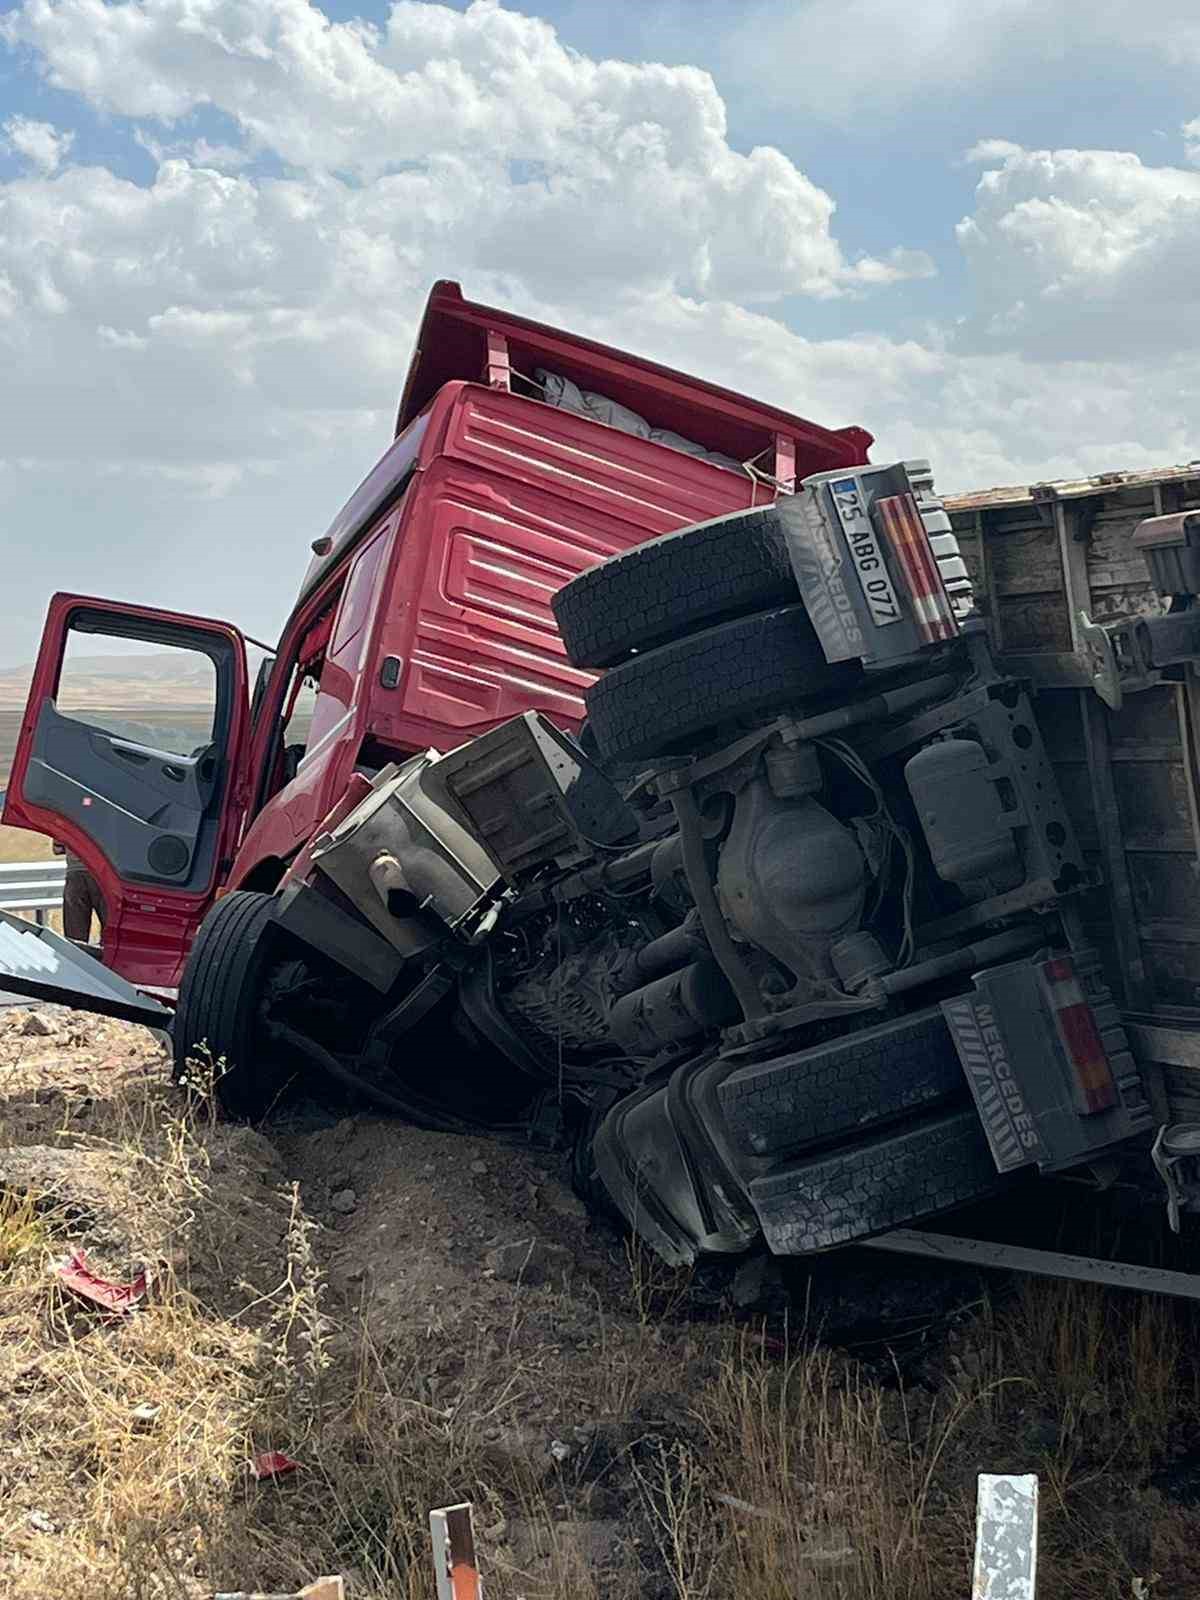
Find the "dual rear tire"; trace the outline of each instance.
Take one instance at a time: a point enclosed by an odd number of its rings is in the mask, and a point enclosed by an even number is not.
[[[827,663],[795,583],[777,505],[772,504],[726,515],[640,544],[583,573],[559,590],[553,601],[556,623],[574,665],[609,668],[587,693],[588,721],[602,757],[622,765],[692,747],[725,726],[850,686],[858,669]]]

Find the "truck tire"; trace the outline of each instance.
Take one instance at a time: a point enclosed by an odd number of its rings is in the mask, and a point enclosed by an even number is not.
[[[1003,1181],[992,1160],[982,1126],[974,1109],[963,1109],[924,1121],[904,1123],[888,1134],[799,1161],[752,1180],[748,1190],[770,1249],[779,1255],[803,1255],[850,1243],[980,1199],[999,1188]]]
[[[636,650],[644,650],[717,621],[796,602],[799,593],[774,504],[728,514],[639,544],[587,570],[560,588],[551,601],[557,625],[572,664],[584,667],[607,667]]]
[[[823,1143],[860,1137],[866,1130],[925,1110],[965,1091],[965,1079],[949,1029],[939,1009],[932,1009],[839,1037],[813,1047],[738,1068],[719,1084],[716,1093],[723,1128],[738,1150],[749,1159],[788,1155]]]
[[[204,919],[184,969],[172,1031],[175,1076],[178,1082],[195,1076],[196,1067],[188,1068],[189,1059],[199,1062],[202,1073],[212,1067],[216,1097],[227,1114],[244,1120],[260,1117],[280,1095],[288,1078],[277,1057],[261,1036],[260,1017],[264,986],[272,958],[271,920],[273,896],[238,890],[221,899]]]
[[[695,734],[719,724],[775,709],[852,684],[862,671],[857,663],[828,664],[804,607],[798,604],[719,624],[633,658],[611,669],[586,691],[587,715],[601,754],[608,760],[624,764],[695,742]]]

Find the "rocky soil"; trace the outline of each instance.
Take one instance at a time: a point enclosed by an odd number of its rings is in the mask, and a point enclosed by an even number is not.
[[[321,1571],[345,1574],[353,1600],[408,1600],[433,1594],[426,1516],[432,1506],[472,1500],[490,1597],[941,1599],[967,1591],[977,1471],[1038,1471],[1042,1479],[1043,1600],[1200,1595],[1200,1389],[1195,1318],[1172,1303],[1052,1285],[1026,1286],[851,1254],[787,1276],[765,1261],[725,1262],[690,1276],[665,1270],[580,1206],[552,1153],[423,1132],[342,1106],[304,1103],[261,1130],[226,1125],[167,1086],[162,1043],[144,1030],[52,1010],[0,1010],[0,1593],[12,1596],[199,1597],[223,1590],[295,1588]],[[124,1316],[104,1315],[62,1284],[57,1265],[80,1248],[94,1271],[126,1285],[148,1270],[146,1295]],[[254,1477],[247,1464],[268,1449],[300,1463],[280,1477]]]

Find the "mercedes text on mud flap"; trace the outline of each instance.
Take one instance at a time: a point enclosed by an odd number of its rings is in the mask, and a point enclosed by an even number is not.
[[[298,1082],[344,1089],[431,1127],[475,1128],[572,1147],[582,1191],[615,1207],[669,1261],[755,1246],[801,1255],[921,1220],[996,1191],[1021,1167],[1084,1173],[1119,1162],[1149,1181],[1154,1116],[1110,997],[1113,978],[1081,931],[1101,880],[1068,815],[1027,686],[995,665],[957,543],[925,462],[867,466],[861,430],[828,430],[643,362],[471,303],[438,286],[404,394],[396,441],[314,549],[300,599],[247,712],[243,645],[225,626],[66,595],[55,599],[10,787],[6,821],[59,834],[97,873],[111,905],[105,961],[137,984],[170,983],[183,964],[174,1032],[177,1066],[207,1060],[230,1112],[261,1116]],[[215,677],[212,713],[188,754],[66,714],[58,690],[65,636],[82,628],[192,649]],[[1170,1177],[1187,1205],[1190,1165],[1171,1156]]]

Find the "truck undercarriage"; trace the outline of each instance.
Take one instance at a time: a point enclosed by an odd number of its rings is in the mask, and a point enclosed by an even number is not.
[[[850,544],[860,587],[850,595],[813,536],[836,537],[838,503],[820,479],[774,505],[700,524],[615,557],[560,591],[555,612],[573,660],[607,670],[588,693],[588,722],[578,741],[532,711],[441,757],[434,752],[358,777],[274,894],[232,893],[208,916],[186,968],[174,1030],[179,1073],[207,1058],[230,1111],[257,1116],[313,1071],[432,1128],[487,1128],[573,1147],[580,1190],[610,1205],[668,1262],[756,1246],[796,1256],[880,1234],[992,1194],[1020,1171],[1128,1173],[1151,1188],[1155,1116],[1096,954],[1083,939],[1075,901],[1097,881],[1079,849],[1024,685],[997,673],[951,550],[927,578],[935,603],[914,607],[912,580],[873,592],[867,535]],[[836,484],[866,501],[874,530],[896,500],[937,553],[940,506],[904,468],[867,468]],[[1190,1129],[1159,1136],[1158,1160],[1188,1204]]]

